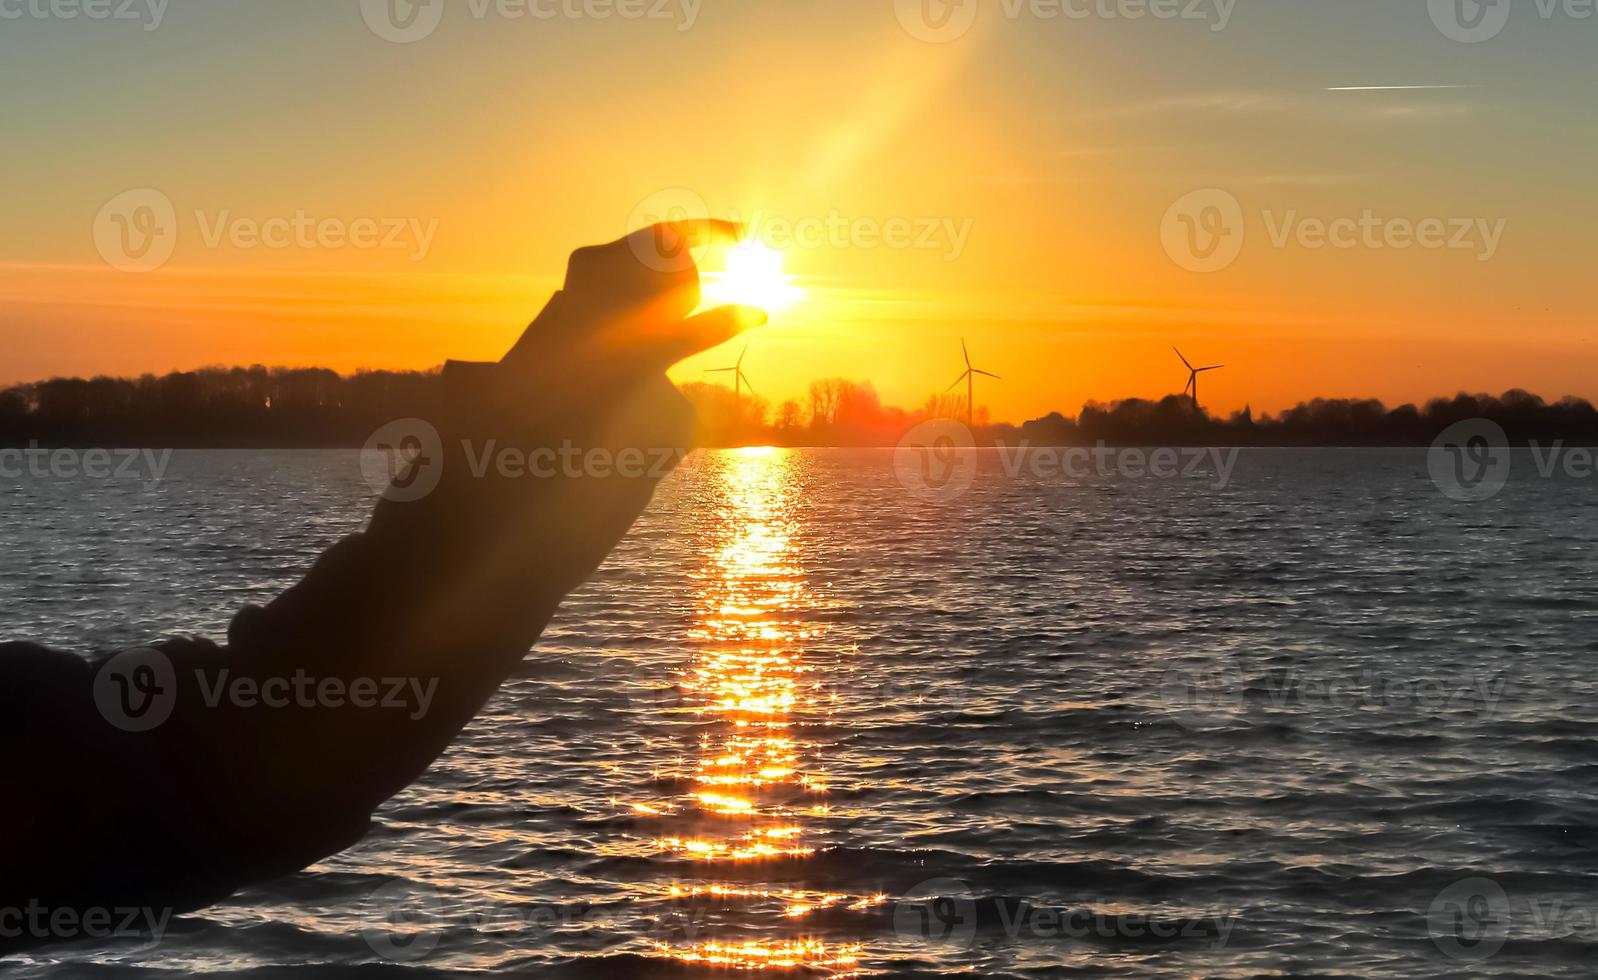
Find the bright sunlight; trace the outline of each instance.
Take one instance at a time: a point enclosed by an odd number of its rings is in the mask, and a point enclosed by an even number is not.
[[[796,303],[804,292],[784,270],[783,253],[761,242],[750,240],[725,250],[725,263],[722,271],[705,271],[703,283],[703,301],[706,306],[737,304],[758,307],[773,315]]]

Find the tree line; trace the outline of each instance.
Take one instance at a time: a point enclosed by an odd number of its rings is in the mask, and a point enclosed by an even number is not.
[[[0,447],[336,448],[362,446],[375,430],[397,417],[436,418],[443,402],[440,371],[364,371],[344,376],[328,369],[251,367],[205,369],[133,378],[59,378],[0,389]],[[1586,400],[1567,398],[1551,403],[1518,388],[1499,396],[1466,394],[1393,408],[1371,399],[1313,399],[1277,414],[1257,417],[1248,408],[1223,419],[1198,410],[1184,396],[1087,404],[1074,418],[1057,412],[1017,425],[990,422],[985,408],[977,406],[973,435],[979,444],[1075,446],[1404,446],[1429,445],[1449,424],[1484,417],[1502,426],[1513,443],[1565,441],[1569,445],[1598,445],[1598,411]],[[698,410],[702,440],[706,445],[891,446],[916,425],[934,419],[967,419],[964,397],[934,394],[914,410],[885,405],[869,382],[830,377],[811,382],[805,396],[773,406],[760,397],[712,384],[688,383],[681,389]]]

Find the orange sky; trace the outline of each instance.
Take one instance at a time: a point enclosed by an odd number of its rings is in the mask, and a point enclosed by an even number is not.
[[[1425,14],[1284,0],[1219,21],[1007,18],[995,4],[958,40],[928,44],[906,26],[891,0],[703,7],[670,20],[478,17],[464,0],[425,39],[398,45],[375,34],[354,1],[277,14],[238,0],[172,6],[159,26],[18,20],[0,38],[0,75],[30,96],[0,108],[12,162],[0,214],[0,383],[69,374],[131,374],[225,362],[399,368],[499,355],[550,293],[572,246],[614,238],[671,205],[751,221],[756,237],[781,245],[809,296],[756,336],[745,369],[762,396],[778,402],[826,374],[872,379],[888,402],[915,406],[959,375],[962,336],[979,365],[1004,377],[978,388],[996,418],[1018,420],[1096,400],[1180,392],[1186,378],[1170,347],[1227,368],[1204,381],[1209,408],[1273,410],[1314,395],[1412,400],[1462,389],[1598,396],[1586,367],[1594,302],[1584,285],[1594,205],[1589,60],[1574,27],[1524,19],[1484,45],[1451,41]],[[171,206],[171,256],[152,271],[120,271],[117,195],[148,187]],[[250,239],[250,224],[303,215],[338,231],[268,246]],[[1395,221],[1436,221],[1462,248],[1419,248]],[[1220,228],[1222,266],[1199,273],[1192,228]],[[397,247],[360,247],[344,240],[365,218]],[[1347,219],[1343,244],[1320,245],[1314,219]],[[729,358],[715,351],[678,369],[684,381]]]

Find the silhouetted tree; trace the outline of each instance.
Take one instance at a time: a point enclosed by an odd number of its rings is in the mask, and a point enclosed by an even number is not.
[[[119,378],[59,378],[0,389],[0,446],[265,447],[359,447],[378,427],[401,417],[435,417],[442,403],[438,372],[364,371],[347,377],[319,368],[271,368],[255,365]],[[1497,396],[1469,393],[1391,409],[1372,399],[1313,399],[1273,415],[1256,416],[1248,406],[1224,420],[1215,419],[1182,396],[1087,404],[1075,420],[1057,412],[1015,426],[990,424],[986,407],[977,407],[975,439],[980,443],[1048,445],[1425,446],[1456,421],[1485,417],[1501,425],[1512,443],[1598,445],[1598,410],[1585,400],[1568,397],[1552,404],[1519,388]],[[754,445],[892,446],[914,425],[932,418],[965,419],[964,397],[935,393],[915,412],[884,405],[870,382],[826,377],[808,385],[808,410],[795,400],[782,403],[770,425],[766,400],[748,393],[739,401],[730,387],[695,382],[682,387],[699,412],[701,441],[712,446]]]

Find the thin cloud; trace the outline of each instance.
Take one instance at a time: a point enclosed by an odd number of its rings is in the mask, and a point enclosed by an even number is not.
[[[1475,108],[1472,104],[1435,101],[1352,105],[1336,95],[1360,92],[1408,92],[1462,90],[1471,87],[1460,85],[1426,85],[1422,86],[1355,86],[1328,88],[1291,94],[1236,91],[1197,93],[1122,106],[1082,117],[1087,121],[1098,122],[1175,115],[1255,115],[1313,117],[1336,123],[1379,123],[1395,120],[1411,121],[1431,119],[1444,120],[1463,118],[1472,114]]]
[[[1135,184],[1172,186],[1198,183],[1219,186],[1247,185],[1252,186],[1323,186],[1356,183],[1372,179],[1372,175],[1357,173],[1277,173],[1248,175],[1196,176],[1191,173],[1126,173],[1107,176],[1101,173],[1088,174],[1039,172],[1035,173],[989,175],[983,178],[986,183],[1004,185]]]

